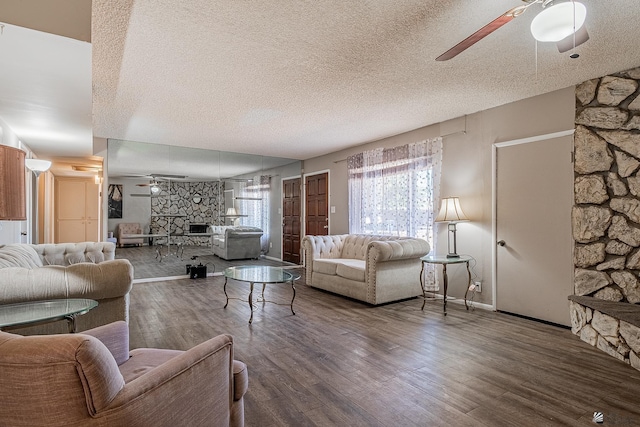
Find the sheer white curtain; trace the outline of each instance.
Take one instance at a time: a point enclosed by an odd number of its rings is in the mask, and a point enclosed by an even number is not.
[[[271,187],[271,176],[255,176],[251,182],[242,184],[240,190],[240,195],[236,197],[239,210],[239,214],[248,216],[240,218],[240,224],[246,226],[251,226],[260,228],[264,231],[261,240],[261,251],[263,254],[268,252],[270,239],[269,228],[269,220],[270,204],[269,200]]]
[[[442,137],[391,148],[370,150],[348,157],[349,211],[349,233],[406,236],[423,238],[429,242],[433,252],[436,245],[436,235],[434,231],[435,219],[438,212],[438,206],[442,156]],[[425,283],[429,290],[437,289],[434,265],[427,265]]]

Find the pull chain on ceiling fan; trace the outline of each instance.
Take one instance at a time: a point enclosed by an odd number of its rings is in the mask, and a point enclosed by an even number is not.
[[[561,54],[587,41],[589,37],[584,24],[586,17],[586,8],[583,4],[573,0],[562,2],[551,0],[523,0],[526,4],[515,7],[504,13],[436,58],[437,62],[451,59],[470,47],[515,18],[521,15],[530,7],[535,4],[540,4],[543,9],[533,20],[531,24],[531,32],[535,39],[542,42],[556,42]],[[571,57],[577,57],[576,53]]]

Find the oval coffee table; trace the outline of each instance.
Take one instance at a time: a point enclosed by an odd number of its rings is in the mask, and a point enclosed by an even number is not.
[[[253,300],[253,289],[255,283],[262,283],[262,291],[261,298],[256,302],[267,302],[279,305],[289,305],[292,313],[294,316],[293,304],[296,294],[294,281],[301,277],[298,273],[289,271],[281,267],[261,266],[237,266],[224,269],[225,282],[223,287],[226,298],[226,303],[224,308],[226,308],[230,299],[241,299],[239,298],[230,298],[227,293],[226,288],[228,279],[250,283],[250,292],[247,300],[251,309],[251,315],[248,323],[252,324],[254,307]],[[276,284],[278,283],[286,284],[290,282],[293,292],[293,296],[290,304],[283,304],[264,299],[264,291],[267,284]]]
[[[76,327],[75,320],[77,316],[85,314],[92,309],[98,306],[98,302],[90,299],[57,299],[55,300],[37,301],[0,305],[0,330],[37,325],[62,320],[67,320],[70,334],[76,332]]]

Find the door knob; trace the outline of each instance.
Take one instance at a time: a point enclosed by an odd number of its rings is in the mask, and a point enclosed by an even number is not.
[[[322,228],[327,229],[328,229],[328,226],[326,225]]]
[[[500,246],[504,247],[506,244],[507,243],[503,240],[500,240],[496,243]]]

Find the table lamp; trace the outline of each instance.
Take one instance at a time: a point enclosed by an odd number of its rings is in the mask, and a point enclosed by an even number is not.
[[[233,207],[231,207],[227,209],[226,213],[226,217],[230,218],[231,224],[235,226],[237,225],[238,218],[238,214],[235,208]]]
[[[450,197],[442,199],[440,210],[434,222],[448,222],[448,251],[447,258],[455,258],[459,257],[456,247],[456,222],[467,221],[468,219],[462,210],[460,204],[458,197]]]

